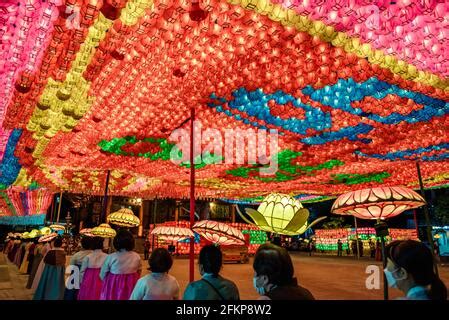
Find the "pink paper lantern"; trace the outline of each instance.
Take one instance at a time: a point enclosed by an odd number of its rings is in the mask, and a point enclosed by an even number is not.
[[[195,224],[192,229],[198,233],[202,236],[207,240],[214,243],[222,245],[245,245],[245,240],[244,236],[241,231],[224,223],[208,220],[203,220],[196,223]]]
[[[331,210],[334,213],[344,215],[352,215],[358,218],[365,219],[385,219],[393,217],[403,212],[403,211],[420,207],[426,204],[425,200],[413,190],[403,187],[380,187],[376,188],[364,189],[346,193],[339,196],[335,201]]]
[[[164,240],[169,241],[179,241],[187,238],[194,237],[194,233],[188,228],[181,227],[167,226],[157,226],[150,234],[155,235]]]

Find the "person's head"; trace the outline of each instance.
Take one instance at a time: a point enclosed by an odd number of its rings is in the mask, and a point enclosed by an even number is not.
[[[114,238],[113,243],[114,248],[118,251],[121,250],[131,251],[133,250],[135,245],[135,241],[133,235],[127,230],[119,230]]]
[[[253,264],[254,274],[253,284],[258,292],[262,295],[271,290],[273,287],[287,285],[294,283],[294,269],[292,261],[286,249],[272,244],[265,244],[260,246],[256,253]]]
[[[100,237],[90,237],[91,249],[94,250],[102,250],[103,248],[104,243],[104,239]]]
[[[430,249],[422,243],[414,240],[407,240],[405,241],[395,241],[386,246],[385,251],[387,261],[387,265],[384,271],[386,275],[389,286],[397,288],[406,293],[414,286],[430,286],[429,296],[433,300],[447,300],[447,289],[443,282],[438,277],[435,273],[433,256]]]
[[[164,273],[169,271],[172,266],[173,262],[173,260],[170,254],[167,249],[163,248],[156,248],[152,253],[148,261],[149,265],[149,269],[153,272],[158,273]]]
[[[213,274],[214,276],[218,275],[221,269],[222,265],[222,253],[219,247],[212,245],[205,245],[201,250],[199,256],[199,266],[200,274],[202,275],[205,273]]]
[[[91,238],[89,237],[82,237],[80,243],[81,241],[81,245],[82,249],[87,250],[91,249],[92,244],[91,243]]]
[[[59,237],[56,237],[53,241],[53,247],[58,248],[62,247],[63,242],[62,238],[58,236]]]

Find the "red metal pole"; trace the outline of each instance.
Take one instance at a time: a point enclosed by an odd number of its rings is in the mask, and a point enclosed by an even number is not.
[[[195,202],[195,177],[194,154],[194,131],[195,109],[191,107],[191,117],[190,122],[191,126],[190,131],[190,228],[192,228],[194,224]],[[189,275],[190,282],[194,282],[194,237],[190,237],[190,256]]]

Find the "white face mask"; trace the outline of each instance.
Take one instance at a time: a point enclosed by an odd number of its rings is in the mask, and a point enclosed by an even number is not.
[[[253,285],[256,290],[257,291],[259,295],[265,295],[266,292],[264,286],[261,287],[257,286],[257,281],[258,277],[254,276],[253,279]]]
[[[396,278],[393,276],[393,272],[395,272],[399,270],[400,269],[395,270],[392,272],[385,268],[384,271],[387,281],[389,287],[394,288],[398,288],[397,283],[398,280],[402,280],[406,278],[407,277],[401,277],[400,279]]]

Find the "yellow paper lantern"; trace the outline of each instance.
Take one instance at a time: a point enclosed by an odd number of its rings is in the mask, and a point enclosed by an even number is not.
[[[111,214],[107,217],[107,221],[112,224],[124,227],[133,228],[131,227],[136,227],[140,225],[140,219],[136,216],[134,215],[133,211],[127,208],[123,208],[118,211]]]
[[[104,223],[100,225],[99,226],[92,229],[92,233],[95,237],[96,236],[104,238],[111,238],[115,237],[116,233],[116,231],[110,227],[110,225],[106,223]]]

